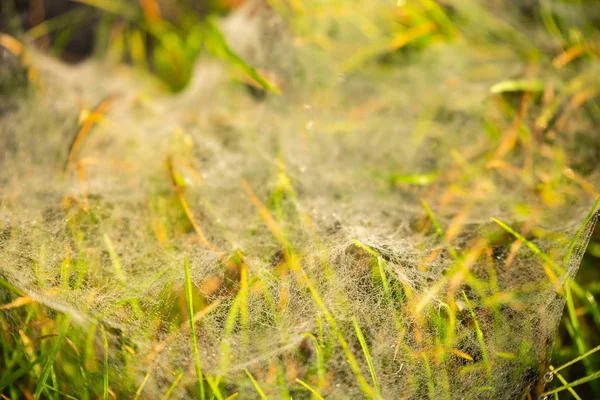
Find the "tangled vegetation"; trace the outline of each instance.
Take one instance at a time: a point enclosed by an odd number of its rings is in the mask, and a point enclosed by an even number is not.
[[[600,200],[600,30],[600,5],[597,1],[537,0],[519,2],[462,0],[354,1],[286,0],[250,1],[228,13],[221,2],[198,10],[185,2],[77,0],[83,5],[21,32],[0,33],[0,390],[3,398],[46,398],[355,399],[473,399],[590,398],[600,393],[600,309],[594,297],[600,292],[600,240],[594,232]],[[95,22],[96,55],[74,66],[63,62],[70,35],[90,18]]]

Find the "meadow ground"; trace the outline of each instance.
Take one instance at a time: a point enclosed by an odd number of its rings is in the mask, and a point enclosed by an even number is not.
[[[594,230],[600,199],[600,2],[592,0],[456,1],[334,1],[298,0],[195,2],[82,0],[59,13],[32,0],[26,18],[19,17],[20,2],[3,0],[0,45],[0,394],[4,399],[37,398],[368,399],[590,399],[600,396],[600,230]]]

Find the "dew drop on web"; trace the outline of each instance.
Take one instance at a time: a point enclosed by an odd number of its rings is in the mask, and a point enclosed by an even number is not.
[[[544,375],[544,381],[547,383],[551,382],[553,380],[554,376],[555,375],[551,372],[546,372]]]

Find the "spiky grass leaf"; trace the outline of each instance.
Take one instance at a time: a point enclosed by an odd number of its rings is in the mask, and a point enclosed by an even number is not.
[[[163,396],[161,400],[167,400],[170,396],[173,391],[176,387],[183,376],[183,373],[180,373],[173,382],[170,386],[166,393]]]
[[[563,259],[563,265],[566,265],[569,261],[575,247],[579,241],[580,238],[585,229],[587,228],[589,223],[596,217],[596,210],[600,204],[600,197],[598,197],[594,203],[591,209],[582,223],[576,234],[571,241],[569,245],[568,250]]]
[[[296,382],[304,387],[308,390],[319,400],[324,400],[324,398],[314,389],[307,383],[297,378],[296,381]]]
[[[471,303],[465,292],[463,292],[463,296],[473,320],[475,327],[477,337],[481,348],[483,361],[485,366],[487,375],[489,380],[493,379],[492,378],[492,370],[491,365],[488,354],[486,348],[485,339],[477,318]]]
[[[193,289],[190,272],[189,264],[187,258],[184,260],[185,274],[185,291],[188,313],[190,328],[190,334],[192,342],[192,349],[194,356],[194,360],[200,400],[205,400],[205,395],[201,363],[197,341],[195,329],[193,305]]]
[[[259,395],[262,400],[267,400],[267,398],[264,392],[258,383],[250,372],[246,369],[244,369],[245,372],[248,377],[251,381],[255,389]]]
[[[59,352],[67,330],[70,324],[71,317],[69,315],[65,315],[59,329],[59,334],[54,343],[54,344],[49,353],[44,366],[37,382],[36,389],[34,393],[34,398],[39,399],[45,386],[47,380],[50,375],[54,362]]]
[[[500,82],[494,85],[490,88],[490,92],[494,94],[499,94],[507,92],[540,92],[544,90],[545,86],[545,82],[541,80],[534,79],[528,80],[522,79],[524,80],[508,80]]]
[[[381,396],[379,382],[377,376],[369,350],[365,338],[359,325],[355,317],[354,316],[352,320],[356,333],[357,337],[359,341],[365,357],[371,375],[375,390],[380,398]]]
[[[102,337],[104,349],[104,358],[103,381],[103,400],[108,400],[109,388],[109,374],[108,355],[109,349],[108,342],[105,329],[103,325],[101,325]]]
[[[528,240],[509,226],[496,218],[491,218],[491,220],[495,222],[505,230],[517,238],[517,239],[526,244],[529,249],[541,258],[552,267],[562,275],[564,273],[564,269],[560,266],[551,258],[546,254],[539,249],[534,243]]]
[[[0,383],[0,391],[4,390],[7,387],[17,381],[21,377],[26,375],[32,371],[34,366],[42,360],[40,359],[32,362],[27,363],[20,368],[12,371],[6,375],[1,378]]]
[[[216,24],[215,19],[210,19],[206,21],[206,33],[207,31],[206,43],[210,50],[217,55],[222,57],[230,62],[255,81],[266,90],[276,94],[280,94],[280,90],[277,86],[270,82],[253,68],[249,65],[238,55],[231,49],[223,35]]]
[[[560,392],[568,389],[574,387],[581,385],[585,383],[590,382],[597,379],[600,379],[600,371],[597,371],[589,375],[571,382],[566,385],[544,392],[541,396],[546,396]]]

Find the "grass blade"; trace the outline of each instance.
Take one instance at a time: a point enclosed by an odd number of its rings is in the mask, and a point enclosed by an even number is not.
[[[563,259],[563,265],[565,265],[569,260],[573,251],[583,232],[594,217],[596,210],[600,204],[600,197],[597,198],[592,207],[570,244],[567,252]]]
[[[427,214],[429,218],[433,224],[437,234],[440,238],[444,238],[444,233],[442,228],[434,214],[429,206],[425,201],[425,200],[421,199],[421,203]]]
[[[64,339],[65,335],[70,323],[70,316],[66,316],[61,326],[59,331],[59,335],[56,340],[48,356],[46,363],[43,368],[37,383],[36,389],[34,395],[35,400],[39,399],[45,387],[46,382],[50,374],[52,367],[60,349],[62,343]]]
[[[113,0],[72,0],[101,10],[105,12],[109,13],[132,20],[136,20],[140,17],[139,12],[129,3],[121,1]]]
[[[102,334],[103,338],[104,354],[104,361],[103,384],[103,400],[108,400],[109,377],[108,360],[108,343],[105,330],[103,325],[101,325]]]
[[[379,383],[370,354],[368,348],[366,341],[359,325],[355,317],[353,317],[352,321],[358,338],[362,349],[366,359],[368,366],[373,382],[375,390],[380,398],[381,396]]]
[[[221,378],[222,377],[218,376],[215,378],[210,377],[212,376],[206,375],[206,380],[209,385],[211,389],[213,394],[213,398],[216,398],[216,400],[224,400],[222,393],[221,394],[219,387],[219,383]]]
[[[544,90],[545,84],[542,80],[538,80],[534,79],[530,80],[522,79],[524,80],[509,80],[500,82],[494,85],[490,88],[490,92],[494,94],[498,94],[508,92],[540,92]]]
[[[424,363],[428,380],[427,381],[428,392],[430,400],[434,400],[435,398],[435,386],[434,382],[431,368],[430,363],[426,354],[422,352],[422,356]]]
[[[192,293],[192,285],[190,273],[190,268],[186,257],[184,261],[185,271],[185,289],[189,320],[192,343],[196,373],[200,399],[204,400],[205,396],[202,371],[195,330]]]
[[[229,358],[231,347],[230,338],[234,330],[242,298],[239,291],[230,307],[230,308],[226,322],[222,341],[220,347],[220,355],[219,374],[224,375],[229,365]]]
[[[246,369],[244,370],[248,377],[251,381],[256,390],[260,396],[262,400],[267,400],[267,398],[265,394],[258,383],[254,378],[250,372]]]
[[[296,382],[304,387],[308,390],[319,400],[324,400],[324,399],[318,392],[305,382],[297,378],[296,381]]]
[[[183,377],[183,373],[180,373],[176,378],[169,388],[165,394],[162,398],[162,400],[164,400],[168,399],[175,388],[179,382],[182,378]]]
[[[57,393],[63,396],[63,398],[69,399],[78,400],[77,398],[69,395],[51,386],[47,385],[45,385],[45,388]]]
[[[276,94],[280,94],[280,90],[272,83],[267,80],[252,67],[248,64],[230,48],[221,32],[213,20],[209,20],[206,22],[207,26],[208,39],[212,40],[209,43],[211,50],[226,59],[255,81],[266,90],[270,91]]]
[[[420,186],[426,186],[432,184],[436,181],[439,176],[438,172],[434,171],[434,172],[423,174],[391,174],[389,178],[391,183],[398,184],[404,184]]]
[[[583,354],[564,364],[556,368],[552,368],[552,373],[556,373],[561,370],[583,359],[600,350],[600,345],[599,345],[590,350]]]
[[[319,388],[324,384],[325,380],[325,362],[324,358],[323,351],[319,342],[315,336],[308,332],[303,335],[310,340],[311,340],[315,348],[316,354],[316,364],[317,368],[318,382],[317,384]]]
[[[542,396],[546,395],[546,396],[560,392],[568,389],[600,378],[600,371],[596,371],[596,372],[591,374],[587,376],[574,381],[568,384],[554,389],[543,393]]]
[[[31,372],[33,368],[39,361],[30,362],[19,369],[15,371],[13,371],[9,374],[2,377],[0,381],[0,392],[2,390],[16,381],[21,377]]]
[[[517,238],[517,239],[526,244],[527,247],[533,252],[541,258],[556,270],[560,272],[561,276],[564,272],[564,269],[560,266],[546,254],[539,249],[535,244],[528,240],[520,234],[506,224],[499,220],[495,218],[490,219],[495,222],[505,230]]]
[[[139,397],[141,394],[150,376],[151,372],[150,370],[145,376],[142,381],[136,392],[134,399],[135,400],[139,399]]]
[[[490,360],[486,350],[484,337],[475,313],[469,300],[467,296],[463,290],[463,296],[474,322],[475,327],[478,340],[481,348],[483,361],[486,368],[486,372],[489,380],[493,379],[492,378],[492,372]]]
[[[563,385],[568,385],[567,381],[560,373],[555,371],[552,366],[550,366],[550,370],[553,375],[555,374],[559,380],[560,380]],[[582,400],[581,397],[577,394],[573,388],[568,388],[568,390],[575,399],[576,400]],[[554,395],[557,396],[557,394]]]

